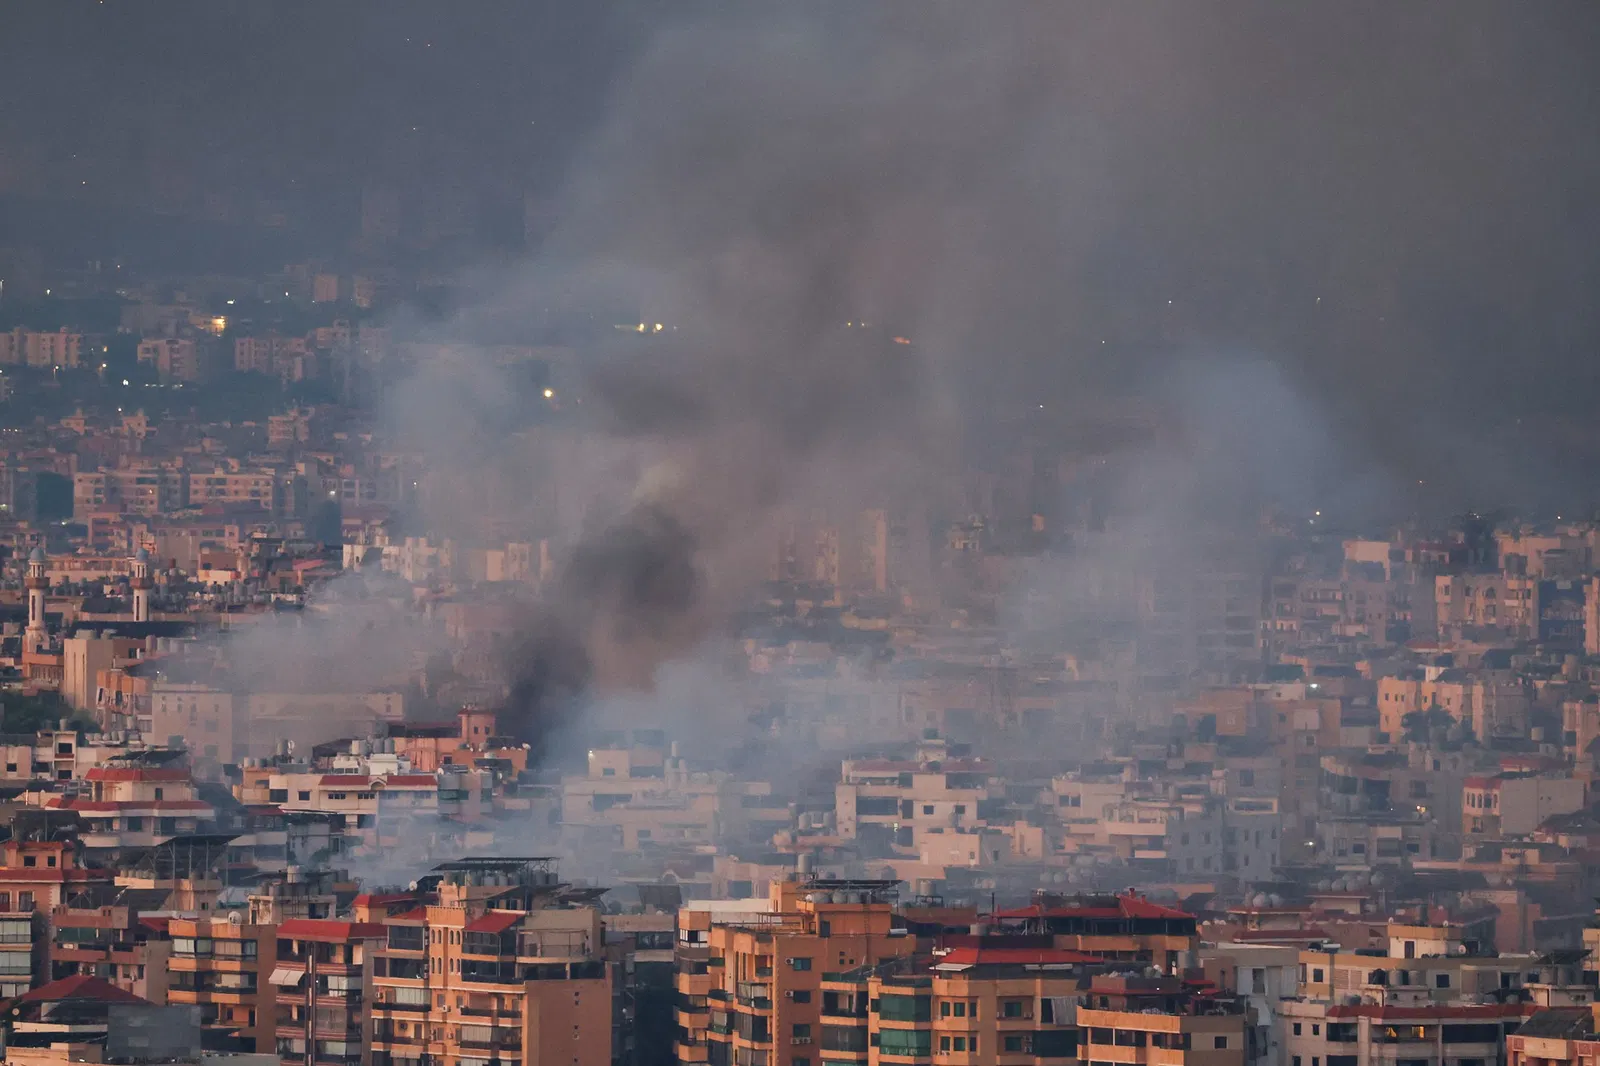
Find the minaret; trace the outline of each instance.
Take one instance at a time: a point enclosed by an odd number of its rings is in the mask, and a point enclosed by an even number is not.
[[[150,595],[153,582],[150,575],[150,557],[146,549],[140,547],[133,559],[131,581],[133,608],[133,621],[138,622],[150,622]]]
[[[36,547],[29,556],[27,574],[24,580],[27,599],[27,623],[24,636],[24,651],[35,650],[46,643],[45,610],[48,582],[46,574],[46,556],[42,548]]]

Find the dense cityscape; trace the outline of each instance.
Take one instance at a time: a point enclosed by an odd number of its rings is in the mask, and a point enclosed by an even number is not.
[[[1600,507],[1593,126],[1600,20],[1585,12],[1522,23],[1487,5],[1477,30],[1378,6],[1292,13],[1256,2],[1019,10],[830,6],[788,13],[539,5],[63,3],[0,15],[0,99],[55,82],[37,108],[0,108],[0,1046],[6,1066],[1593,1066],[1600,1050]]]

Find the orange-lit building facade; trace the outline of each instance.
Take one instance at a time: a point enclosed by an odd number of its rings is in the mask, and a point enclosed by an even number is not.
[[[275,1046],[276,988],[270,981],[276,962],[276,926],[245,924],[230,918],[174,918],[169,922],[170,950],[166,1002],[175,1005],[192,1004],[200,1009],[200,1024],[213,1034],[207,1046],[250,1052],[271,1053]]]
[[[612,982],[602,955],[601,912],[557,880],[551,859],[481,859],[460,861],[440,866],[435,896],[385,919],[385,938],[375,956],[371,1066],[489,1066],[610,1066],[612,1043]]]
[[[822,1029],[822,988],[825,975],[851,971],[912,954],[916,940],[893,925],[897,882],[815,880],[774,882],[766,910],[685,909],[679,912],[679,1039],[676,1051],[680,1062],[702,1062],[720,1066],[811,1066],[817,1060]]]

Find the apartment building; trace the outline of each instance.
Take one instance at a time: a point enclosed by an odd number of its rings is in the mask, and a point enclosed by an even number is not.
[[[8,906],[0,915],[0,1000],[11,1000],[48,980],[48,928],[45,914],[40,911],[14,911]]]
[[[117,890],[106,885],[99,890],[80,893],[69,903],[53,908],[50,914],[51,935],[49,948],[50,976],[53,981],[76,976],[95,977],[152,1003],[167,1002],[169,945],[165,918],[148,916],[141,912],[158,910],[163,904],[166,893]]]
[[[923,752],[917,760],[847,760],[843,763],[840,783],[835,788],[835,807],[838,835],[844,840],[860,840],[884,850],[918,855],[927,835],[934,830],[974,830],[986,827],[978,808],[988,797],[989,768],[981,762],[961,758],[945,759],[936,751]]]
[[[40,841],[14,839],[0,843],[0,914],[49,913],[75,893],[89,886],[108,883],[111,877],[103,870],[86,868],[81,863],[73,843],[57,840]]]
[[[193,1005],[199,1009],[199,1024],[210,1034],[205,1046],[248,1052],[270,1053],[276,1048],[277,989],[270,979],[276,968],[277,929],[275,925],[249,924],[234,913],[225,917],[173,917],[166,926],[170,940],[166,1002],[173,1005]]]
[[[198,833],[216,819],[215,807],[199,797],[197,787],[188,769],[169,760],[162,766],[153,759],[131,756],[107,760],[105,764],[90,769],[85,776],[88,795],[56,801],[60,808],[76,812],[84,826],[78,838],[85,849],[106,851],[130,847],[151,846],[176,836]]]
[[[149,338],[140,342],[137,349],[138,362],[154,366],[162,382],[194,382],[201,376],[199,345],[192,338]]]
[[[1503,772],[1488,776],[1470,776],[1465,779],[1462,802],[1463,834],[1492,837],[1529,835],[1551,816],[1579,811],[1585,808],[1585,781],[1570,776],[1524,772]]]
[[[233,693],[202,682],[153,679],[148,687],[149,715],[144,733],[156,742],[189,749],[195,757],[215,764],[228,763],[236,761],[239,733],[234,712]]]
[[[679,911],[679,1036],[676,1051],[680,1061],[755,1066],[811,1066],[820,1049],[814,1045],[822,1030],[822,980],[828,975],[874,966],[886,959],[911,955],[916,941],[892,926],[898,881],[816,879],[773,883],[767,901],[738,906],[691,903]]]
[[[1220,874],[1224,868],[1223,853],[1224,833],[1222,804],[1207,796],[1177,800],[1158,797],[1126,800],[1107,808],[1101,822],[1102,833],[1116,854],[1127,859],[1163,862],[1173,878],[1202,878]]]
[[[565,777],[561,784],[561,821],[569,837],[613,845],[619,849],[632,851],[655,845],[710,844],[722,830],[724,810],[738,799],[726,775],[688,772],[681,759],[647,747],[595,749],[589,753],[587,774]]]
[[[1201,947],[1201,967],[1208,981],[1238,998],[1245,1008],[1248,1029],[1246,1035],[1251,1062],[1283,1063],[1282,1035],[1278,1009],[1280,1002],[1297,994],[1298,952],[1292,943],[1224,942]],[[1250,908],[1244,912],[1247,919],[1257,922],[1257,935],[1263,918],[1270,923],[1275,916],[1258,908]],[[1239,929],[1234,935],[1246,941],[1252,934],[1251,930]],[[1300,930],[1290,928],[1290,935]]]
[[[0,365],[21,365],[37,369],[74,368],[79,366],[83,356],[83,336],[64,328],[54,331],[36,331],[19,328],[0,333]]]
[[[274,966],[267,979],[274,990],[276,1052],[284,1066],[364,1066],[369,1031],[373,962],[387,935],[383,924],[334,920],[291,919],[278,925]]]
[[[313,356],[311,347],[304,336],[290,337],[268,332],[264,335],[237,337],[234,343],[234,369],[239,372],[256,373],[278,377],[283,380],[299,380],[306,376],[304,366],[307,359]]]
[[[1526,1002],[1482,1003],[1341,1004],[1288,1000],[1281,1006],[1285,1066],[1359,1066],[1376,1063],[1414,1064],[1418,1066],[1484,1066],[1505,1060],[1507,1035],[1517,1031],[1536,1008]]]
[[[907,1057],[967,1064],[1032,1064],[1077,1057],[1079,1033],[1075,1021],[1085,965],[1096,961],[1086,955],[1055,949],[982,946],[958,946],[933,957],[905,956],[845,972],[824,974],[821,987],[821,1028],[816,1042],[823,1062],[888,1063]],[[808,1026],[808,1035],[791,1040],[812,1044]]]
[[[346,834],[373,846],[396,839],[413,817],[440,813],[441,782],[436,774],[411,774],[325,773],[317,771],[286,771],[278,767],[247,767],[238,793],[242,803],[275,806],[288,813],[325,815],[336,818]]]
[[[1208,986],[1196,985],[1174,977],[1107,975],[1095,977],[1076,1016],[1080,1034],[1079,1059],[1088,1066],[1121,1063],[1143,1066],[1242,1066],[1255,1051],[1247,1045],[1246,1012],[1238,999]]]
[[[1436,611],[1441,634],[1453,634],[1482,629],[1497,630],[1514,639],[1534,639],[1538,636],[1537,579],[1492,572],[1439,575],[1436,579]]]
[[[278,511],[283,505],[279,476],[273,470],[219,469],[207,472],[193,471],[188,475],[188,500],[193,507],[207,504],[251,506],[272,512]]]
[[[435,883],[434,898],[387,918],[374,956],[372,1066],[410,1066],[428,1062],[483,1066],[495,1061],[523,1066],[609,1066],[612,1056],[613,1011],[612,980],[605,962],[600,911],[588,902],[593,894],[574,891],[557,880],[553,860],[540,858],[479,858],[442,864],[426,880]]]
[[[182,470],[150,465],[132,468],[81,472],[74,475],[73,515],[75,519],[84,520],[94,513],[107,511],[151,515],[167,513],[187,505],[187,478]]]

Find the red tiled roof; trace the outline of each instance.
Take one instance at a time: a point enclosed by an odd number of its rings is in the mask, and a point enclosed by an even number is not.
[[[1046,948],[1004,948],[958,947],[950,950],[936,960],[936,965],[1042,965],[1080,963],[1099,963],[1104,961],[1098,956],[1064,949]]]
[[[523,914],[514,912],[491,910],[480,917],[470,922],[464,927],[464,931],[471,932],[502,933],[512,928],[522,920]]]
[[[279,937],[311,940],[346,941],[354,939],[372,939],[387,937],[386,927],[378,923],[367,923],[322,919],[290,919],[280,924],[278,929]]]
[[[411,787],[420,786],[437,787],[437,777],[427,774],[410,774],[406,775],[393,775],[381,780],[384,786],[394,786]]]
[[[14,1001],[22,1003],[49,1003],[70,1000],[95,1000],[103,1002],[145,1004],[150,1002],[98,978],[85,975],[76,975],[52,982],[24,994]]]
[[[410,910],[390,916],[389,921],[425,921],[427,917],[427,911],[425,907],[418,907]]]

